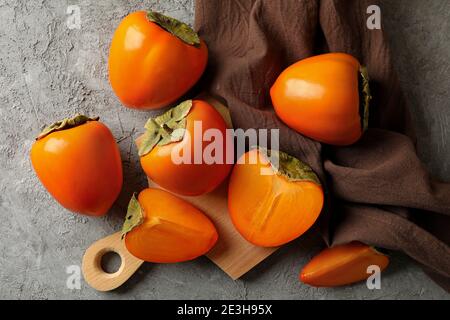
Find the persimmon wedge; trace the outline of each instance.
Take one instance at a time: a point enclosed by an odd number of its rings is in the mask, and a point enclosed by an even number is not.
[[[39,179],[52,196],[64,207],[71,211],[91,216],[101,216],[107,213],[120,193],[122,185],[122,164],[118,146],[110,130],[96,118],[92,118],[82,115],[77,116],[59,121],[47,127],[38,137],[32,147],[30,155],[33,167]]]
[[[227,155],[232,153],[233,143],[225,121],[219,112],[207,102],[200,100],[187,100],[158,117],[150,118],[145,126],[146,131],[138,143],[139,152],[141,165],[146,175],[161,187],[177,194],[188,196],[197,196],[210,192],[220,185],[227,177],[231,171],[233,161],[227,160]]]
[[[126,247],[131,254],[138,258],[148,262],[159,263],[173,263],[191,260],[207,253],[214,245],[218,238],[217,230],[209,218],[201,211],[186,201],[164,190],[149,188],[142,191],[136,199],[134,195],[130,202],[127,215],[122,230]]]
[[[308,58],[295,63],[282,72],[270,90],[273,106],[278,117],[291,128],[304,135],[321,142],[333,145],[350,145],[358,141],[368,126],[369,108],[371,97],[370,93],[368,73],[366,68],[361,66],[357,59],[350,55],[342,53],[329,53]]]
[[[378,266],[382,272],[389,265],[389,258],[385,255],[379,252],[373,248],[360,242],[352,242],[347,244],[335,246],[324,250],[313,258],[301,271],[299,276],[300,280],[306,284],[316,287],[336,287],[350,284],[365,280],[371,275],[368,272],[368,267],[373,265]]]
[[[254,245],[266,247],[276,247],[291,241],[300,236],[312,226],[318,217],[323,207],[324,197],[322,188],[318,178],[308,165],[285,153],[260,149],[253,149],[239,159],[232,172],[230,179],[228,193],[228,207],[232,222],[243,237]],[[274,163],[278,162],[277,168]]]

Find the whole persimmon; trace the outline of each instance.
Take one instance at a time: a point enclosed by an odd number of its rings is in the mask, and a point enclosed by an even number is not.
[[[217,242],[218,234],[214,225],[208,217],[201,211],[186,201],[166,191],[159,189],[149,188],[142,191],[136,200],[134,195],[130,202],[122,231],[127,249],[134,256],[144,261],[156,263],[173,263],[191,260],[207,253]]]
[[[138,142],[140,159],[143,170],[150,179],[168,191],[187,196],[197,196],[210,192],[220,185],[227,177],[232,169],[233,159],[226,159],[233,155],[231,134],[227,130],[227,124],[219,112],[207,102],[200,100],[187,100],[163,114],[148,120],[145,133]]]
[[[368,126],[369,106],[371,99],[367,69],[361,66],[357,59],[350,55],[342,53],[330,53],[307,58],[296,63],[284,70],[273,85],[270,91],[273,105],[276,113],[283,122],[293,129],[302,134],[323,143],[341,146],[350,145],[358,141]]]
[[[32,164],[39,179],[52,196],[64,207],[71,211],[91,216],[101,216],[106,214],[120,193],[122,185],[122,166],[120,154],[117,144],[110,130],[96,118],[92,118],[82,115],[78,115],[72,118],[68,118],[53,124],[44,129],[32,146],[30,155]]]
[[[166,106],[176,101],[192,87],[200,78],[206,67],[208,56],[207,46],[189,26],[179,21],[156,12],[139,11],[130,14],[124,18],[116,30],[112,40],[109,57],[109,77],[113,90],[124,105],[131,108],[140,109],[154,109]]]
[[[313,258],[301,271],[299,277],[303,283],[316,287],[333,287],[346,285],[361,281],[366,279],[370,276],[369,267],[376,266],[382,271],[389,265],[389,258],[385,255],[374,249],[374,248],[360,242],[353,242],[325,249]]]
[[[289,242],[300,236],[312,226],[318,217],[322,209],[324,200],[323,190],[319,180],[311,168],[299,160],[283,152],[266,150],[259,148],[250,151],[242,156],[235,165],[230,178],[228,193],[228,208],[231,219],[235,227],[244,238],[255,245],[265,247],[276,247]]]

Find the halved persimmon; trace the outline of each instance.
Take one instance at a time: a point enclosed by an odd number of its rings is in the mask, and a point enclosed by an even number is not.
[[[228,208],[233,223],[242,236],[250,242],[256,245],[266,247],[274,247],[282,245],[300,236],[312,226],[321,212],[324,200],[323,190],[318,178],[308,165],[285,153],[260,149],[253,149],[239,159],[232,172],[229,185],[228,198]],[[279,163],[275,166],[274,159]]]
[[[299,277],[302,282],[315,287],[333,287],[346,285],[358,282],[366,279],[371,275],[368,271],[368,267],[373,266],[378,266],[382,272],[389,263],[389,258],[373,248],[360,242],[353,242],[346,244],[325,249],[313,258],[301,271]]]
[[[149,188],[142,191],[137,199],[133,196],[128,207],[128,211],[122,231],[124,235],[126,247],[131,254],[138,258],[148,262],[161,263],[172,263],[192,260],[208,252],[214,245],[218,238],[217,230],[209,218],[201,211],[186,201],[164,190]]]

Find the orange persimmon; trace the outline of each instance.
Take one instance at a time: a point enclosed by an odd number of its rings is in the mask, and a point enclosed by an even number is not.
[[[301,271],[299,277],[302,282],[315,287],[333,287],[347,285],[367,279],[370,275],[367,268],[372,265],[378,266],[382,272],[388,266],[389,262],[389,258],[385,255],[379,252],[372,247],[359,242],[352,242],[347,244],[341,245],[326,249],[314,257]]]
[[[130,202],[122,231],[124,235],[125,245],[129,252],[136,257],[148,262],[161,263],[173,263],[191,260],[207,253],[215,244],[218,238],[218,234],[214,225],[204,213],[189,203],[164,190],[149,188],[142,191],[137,199],[133,196]]]
[[[273,105],[276,113],[283,122],[296,131],[320,142],[335,145],[350,145],[359,140],[368,125],[369,104],[371,99],[367,69],[361,66],[357,59],[347,54],[339,53],[330,53],[307,58],[296,63],[284,70],[273,85],[270,91]]]
[[[73,118],[65,119],[47,127],[38,137],[32,147],[30,155],[32,164],[39,179],[52,196],[64,207],[72,211],[91,216],[100,216],[106,214],[118,196],[122,186],[122,165],[118,146],[110,130],[96,118],[89,118],[82,115],[78,115]]]
[[[125,106],[138,109],[152,109],[164,107],[176,101],[192,87],[200,78],[206,67],[208,56],[207,46],[189,26],[174,19],[155,12],[140,11],[132,13],[125,17],[116,30],[112,40],[109,57],[109,77],[112,88],[118,97]]]
[[[256,245],[266,247],[274,247],[282,245],[300,236],[312,226],[321,212],[324,200],[323,190],[315,173],[305,164],[299,160],[285,153],[260,149],[253,149],[239,159],[232,172],[230,179],[228,193],[228,207],[232,222],[241,235],[250,242]],[[275,159],[279,166],[275,168]]]
[[[174,193],[190,196],[196,196],[210,192],[220,185],[227,177],[232,168],[232,162],[227,161],[227,155],[232,152],[232,143],[231,136],[227,131],[227,124],[218,111],[205,101],[197,100],[187,100],[160,116],[149,119],[146,125],[146,131],[139,143],[139,154],[142,167],[147,176],[160,186]],[[213,140],[205,136],[206,132],[217,133]]]

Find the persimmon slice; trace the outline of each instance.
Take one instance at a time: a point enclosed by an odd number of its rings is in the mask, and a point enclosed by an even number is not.
[[[300,236],[312,226],[318,217],[322,209],[324,200],[323,191],[318,178],[310,168],[299,160],[282,152],[275,153],[272,150],[272,156],[276,155],[279,163],[278,169],[269,160],[268,153],[262,149],[254,149],[243,155],[234,168],[230,179],[228,197],[228,207],[232,222],[236,228],[244,238],[253,244],[265,247],[276,247],[291,241]]]
[[[156,263],[172,263],[192,260],[208,252],[214,245],[219,237],[215,227],[208,217],[201,211],[189,203],[164,190],[149,188],[142,191],[137,199],[133,196],[130,202],[123,229],[125,244],[130,253],[143,260]]]
[[[378,266],[382,272],[389,265],[389,258],[385,255],[379,252],[372,247],[359,242],[352,242],[347,244],[341,245],[326,249],[314,257],[301,271],[299,277],[301,281],[315,287],[333,287],[347,285],[367,279],[371,273],[368,273],[368,267],[373,265]]]

